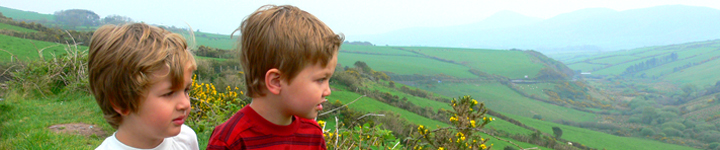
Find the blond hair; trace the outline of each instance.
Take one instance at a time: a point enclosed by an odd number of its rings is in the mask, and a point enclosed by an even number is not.
[[[327,26],[313,15],[294,6],[286,5],[279,6],[273,5],[266,5],[261,7],[246,18],[238,29],[241,33],[241,37],[238,41],[238,46],[240,49],[240,60],[244,71],[248,95],[252,97],[261,96],[265,96],[262,90],[265,85],[264,81],[266,72],[272,68],[276,68],[282,72],[281,78],[289,82],[307,65],[319,63],[324,67],[337,52],[345,36],[336,34]]]
[[[141,23],[134,23],[120,26],[106,25],[99,28],[95,31],[91,39],[88,64],[90,88],[95,97],[96,101],[102,110],[106,121],[116,130],[122,121],[122,116],[113,109],[116,108],[125,111],[137,112],[140,106],[140,100],[154,82],[150,81],[152,73],[168,66],[173,89],[183,88],[185,68],[195,68],[195,59],[188,49],[186,41],[181,35],[153,26]]]

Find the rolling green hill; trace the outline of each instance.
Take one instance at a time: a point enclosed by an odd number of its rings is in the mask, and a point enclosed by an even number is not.
[[[0,23],[0,29],[11,30],[13,30],[21,32],[36,32],[38,31],[33,30],[20,27],[7,24],[3,23]]]
[[[45,49],[41,52],[45,58],[51,58],[53,54],[58,55],[64,54],[66,53],[65,49],[67,45],[55,43],[33,40],[24,39],[15,37],[8,36],[0,34],[0,41],[0,60],[5,61],[10,61],[12,56],[13,61],[17,59],[24,60],[34,60],[40,58],[38,50]],[[87,46],[80,46],[80,50],[87,50]]]
[[[496,74],[510,78],[522,78],[526,75],[533,79],[540,69],[542,69],[543,65],[537,62],[533,62],[530,56],[521,51],[494,50],[484,49],[473,49],[451,48],[421,47],[400,47],[403,49],[416,52],[429,56],[436,57],[447,60],[451,60],[468,67],[477,69],[490,74]]]
[[[622,75],[653,79],[660,79],[680,84],[689,83],[699,86],[703,86],[715,83],[720,77],[713,73],[720,65],[720,40],[712,40],[710,41],[705,41],[663,46],[646,47],[623,51],[616,51],[603,54],[580,60],[572,60],[564,62],[570,67],[575,70],[581,70],[584,72],[593,72],[590,76],[605,75]],[[634,71],[628,72],[629,67],[633,67]],[[670,59],[674,55],[675,59]]]
[[[43,20],[48,21],[54,21],[54,15],[50,14],[43,14],[35,12],[27,11],[20,10],[11,8],[5,7],[0,6],[0,11],[4,16],[14,18],[12,19],[19,20],[35,20],[39,21]]]

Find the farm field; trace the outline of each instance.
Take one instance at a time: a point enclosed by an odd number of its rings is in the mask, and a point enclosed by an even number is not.
[[[60,55],[65,54],[67,45],[61,44],[42,41],[31,40],[14,37],[0,34],[0,41],[4,41],[0,43],[0,60],[4,62],[5,61],[10,61],[12,56],[12,60],[17,60],[17,59],[26,61],[31,60],[35,60],[41,57],[40,56],[38,50],[42,50],[43,57],[48,58],[52,58],[53,54],[57,56]],[[87,50],[87,46],[79,46],[79,49],[83,50]]]

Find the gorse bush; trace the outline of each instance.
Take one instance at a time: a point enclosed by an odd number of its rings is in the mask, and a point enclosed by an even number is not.
[[[396,139],[390,130],[381,129],[379,125],[372,126],[368,123],[366,123],[361,126],[357,126],[349,128],[345,127],[343,123],[339,123],[333,128],[327,129],[326,122],[321,120],[317,122],[323,129],[323,136],[326,141],[327,149],[402,149],[402,145],[400,145],[400,139]],[[336,117],[336,122],[339,121]]]
[[[489,139],[481,137],[477,132],[480,132],[483,127],[494,120],[493,118],[484,116],[488,110],[484,107],[484,103],[478,103],[476,100],[469,96],[464,96],[457,99],[451,100],[452,108],[451,115],[449,119],[451,123],[452,127],[448,127],[431,130],[427,127],[420,125],[418,126],[416,134],[413,135],[408,147],[412,147],[414,149],[449,149],[453,150],[458,149],[470,149],[477,150],[490,149],[493,144],[487,145]]]
[[[218,91],[213,83],[199,83],[197,80],[197,75],[194,74],[189,95],[191,98],[191,102],[192,110],[188,119],[189,125],[195,128],[198,132],[203,132],[208,131],[226,120],[243,107],[249,103],[249,97],[244,96],[244,92],[240,91],[240,88],[228,86],[221,92]]]

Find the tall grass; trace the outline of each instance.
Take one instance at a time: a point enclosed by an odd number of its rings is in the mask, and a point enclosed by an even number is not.
[[[37,49],[39,60],[16,60],[4,62],[3,76],[11,78],[6,83],[0,101],[0,136],[0,149],[53,149],[58,148],[91,149],[100,144],[105,138],[97,135],[81,136],[83,135],[54,133],[47,128],[51,125],[69,123],[85,123],[97,128],[102,128],[109,136],[113,130],[104,120],[101,112],[88,92],[87,61],[87,50],[74,44],[63,44],[64,53],[60,54],[51,53],[49,58],[42,55],[45,49]]]
[[[18,90],[18,92],[28,94],[23,96],[39,95],[46,99],[49,95],[59,94],[66,91],[79,92],[84,92],[89,93],[88,89],[87,54],[87,49],[81,50],[77,44],[66,44],[64,47],[64,53],[57,57],[55,53],[49,54],[53,57],[48,58],[42,55],[45,48],[37,50],[39,60],[21,61],[23,60],[11,61],[9,69],[12,80],[8,82],[9,87]]]

